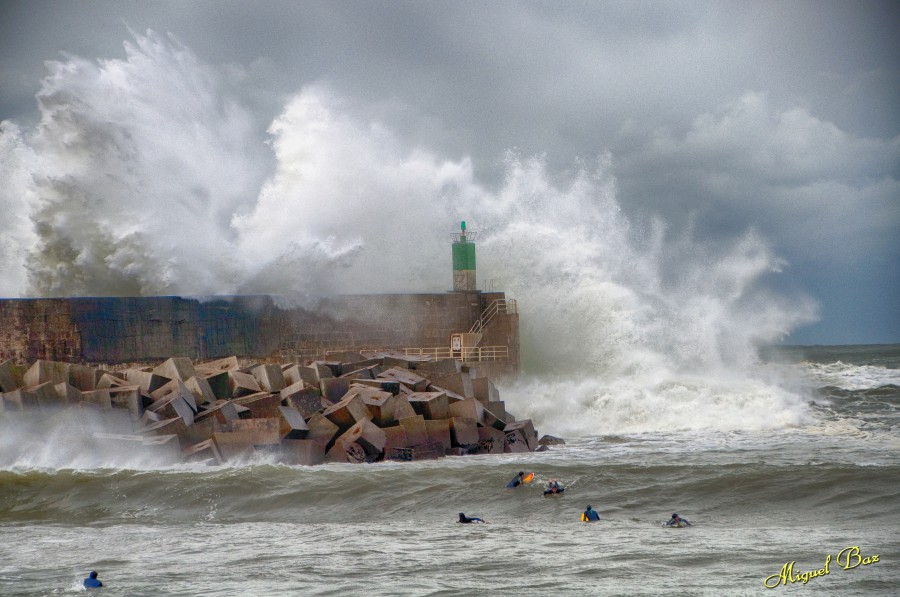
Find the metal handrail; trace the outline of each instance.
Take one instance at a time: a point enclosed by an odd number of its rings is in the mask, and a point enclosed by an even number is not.
[[[455,351],[449,347],[413,347],[397,348],[357,349],[353,350],[363,356],[370,358],[379,353],[400,353],[406,356],[429,356],[436,359],[453,358],[460,361],[471,362],[498,361],[509,359],[509,346],[476,346],[474,347],[466,347]],[[326,351],[326,355],[331,354],[336,354],[344,351]]]
[[[470,330],[470,333],[480,333],[493,318],[500,313],[507,314],[517,314],[517,303],[515,299],[496,299],[484,310],[478,320],[475,322]]]

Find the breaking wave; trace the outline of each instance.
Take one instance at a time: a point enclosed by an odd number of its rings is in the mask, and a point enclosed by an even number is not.
[[[234,70],[208,65],[176,41],[149,32],[125,43],[125,58],[93,61],[74,56],[51,62],[37,98],[42,118],[32,131],[4,121],[0,135],[0,161],[8,184],[0,192],[0,209],[15,216],[0,242],[0,291],[12,296],[280,294],[299,298],[332,293],[444,291],[450,286],[449,233],[464,219],[479,232],[479,279],[519,299],[524,379],[503,392],[515,410],[560,433],[595,434],[606,430],[727,429],[801,424],[806,415],[801,397],[758,371],[755,350],[816,317],[811,300],[772,294],[766,282],[784,266],[765,239],[751,230],[737,238],[707,244],[658,220],[636,221],[624,215],[617,197],[611,156],[580,162],[568,176],[548,172],[541,157],[506,156],[506,179],[493,190],[476,181],[470,159],[446,160],[424,147],[410,148],[382,125],[355,115],[354,107],[336,93],[316,84],[301,89],[272,120],[265,143],[237,89]]]

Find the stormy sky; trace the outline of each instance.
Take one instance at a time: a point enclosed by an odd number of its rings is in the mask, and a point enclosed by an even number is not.
[[[246,161],[259,167],[243,184],[249,190],[272,182],[276,159],[258,149],[270,141],[272,122],[286,119],[285,107],[302,90],[326,90],[330,108],[362,130],[380,129],[398,156],[423,151],[437,161],[471,166],[473,185],[496,191],[509,176],[509,155],[539,160],[549,181],[567,181],[586,163],[601,163],[614,181],[616,202],[635,228],[662,221],[671,238],[689,236],[708,250],[750,231],[764,240],[778,258],[780,272],[763,280],[776,293],[813,299],[818,320],[793,330],[786,342],[804,344],[900,342],[900,9],[896,2],[662,2],[368,2],[309,2],[6,1],[0,6],[0,118],[25,144],[54,101],[98,96],[72,90],[81,75],[76,58],[95,65],[131,59],[126,49],[159,37],[178,69],[188,61],[217,82],[215,88],[246,115],[229,126],[248,148]],[[11,215],[0,233],[7,236],[6,260],[14,254]],[[229,123],[234,111],[214,99],[206,103]],[[97,81],[106,86],[117,70],[109,67]],[[0,165],[9,180],[25,171]],[[46,82],[52,76],[70,78],[65,87]],[[54,73],[47,60],[72,65]],[[380,135],[373,132],[365,147],[377,146]],[[351,254],[358,248],[347,246],[336,253]],[[42,146],[29,145],[39,158]]]

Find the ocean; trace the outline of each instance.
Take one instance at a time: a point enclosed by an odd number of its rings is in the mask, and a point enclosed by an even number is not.
[[[73,448],[75,431],[52,428],[40,441],[3,419],[0,448],[0,595],[80,595],[82,579],[94,569],[105,584],[104,595],[549,595],[895,595],[900,587],[900,483],[900,345],[783,347],[763,351],[755,378],[778,381],[781,405],[767,416],[747,416],[772,399],[739,383],[730,395],[717,381],[693,381],[697,421],[685,420],[684,403],[669,415],[650,394],[676,396],[690,391],[645,387],[626,410],[598,388],[591,398],[564,396],[571,384],[559,379],[526,379],[500,390],[510,409],[534,418],[541,432],[564,436],[567,445],[527,455],[452,457],[427,462],[293,467],[258,461],[218,467],[120,462],[115,454],[88,454]],[[505,485],[520,469],[537,473],[533,483],[511,491]],[[543,498],[542,489],[551,478],[567,487],[561,498]],[[600,523],[582,524],[579,516],[588,503],[602,515]],[[694,524],[679,530],[662,526],[674,511]],[[458,512],[486,519],[490,524],[457,525]],[[554,398],[560,414],[536,406]],[[579,421],[561,429],[565,414]],[[600,431],[585,433],[586,418]],[[719,422],[712,425],[703,400]]]

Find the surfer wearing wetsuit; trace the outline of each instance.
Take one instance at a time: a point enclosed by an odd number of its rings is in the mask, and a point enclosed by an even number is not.
[[[582,513],[581,520],[583,522],[594,522],[600,520],[599,514],[592,509],[591,505],[587,505],[586,510]]]
[[[548,485],[544,492],[544,495],[554,495],[561,494],[565,489],[555,480],[551,480]]]
[[[682,518],[675,513],[673,513],[671,518],[666,524],[666,526],[693,526],[687,519]]]
[[[524,478],[525,472],[521,471],[508,483],[507,488],[515,488],[519,486],[524,483]]]
[[[103,583],[98,579],[98,573],[95,571],[91,571],[88,578],[84,579],[83,586],[87,589],[103,587]]]
[[[467,517],[464,513],[460,512],[459,515],[459,519],[457,522],[466,524],[473,523],[486,523],[486,521],[480,518],[476,517]]]

